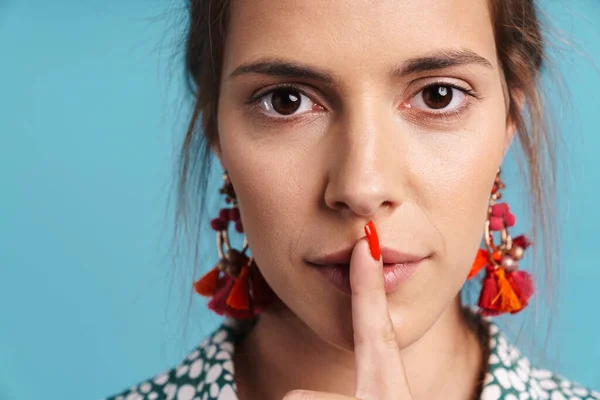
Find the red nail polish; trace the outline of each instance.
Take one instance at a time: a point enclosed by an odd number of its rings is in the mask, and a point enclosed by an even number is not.
[[[371,220],[369,223],[365,225],[364,229],[366,234],[370,249],[371,254],[375,261],[380,261],[380,245],[378,235],[374,224]]]

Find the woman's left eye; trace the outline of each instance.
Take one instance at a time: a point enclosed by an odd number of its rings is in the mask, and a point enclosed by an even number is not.
[[[320,107],[308,97],[298,90],[290,87],[281,87],[261,96],[258,102],[258,104],[265,114],[275,118],[284,118],[301,114],[314,110]]]
[[[456,111],[460,109],[467,95],[467,90],[446,84],[435,84],[426,87],[420,91],[412,98],[408,104],[412,108],[417,108],[432,112],[433,113],[447,113]]]

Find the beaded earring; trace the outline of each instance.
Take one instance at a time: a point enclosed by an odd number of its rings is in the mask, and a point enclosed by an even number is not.
[[[516,314],[526,307],[534,292],[534,284],[530,274],[522,270],[518,270],[519,262],[522,258],[525,251],[531,244],[525,235],[516,236],[513,240],[507,230],[516,224],[516,218],[511,212],[508,204],[497,202],[502,196],[500,191],[506,187],[501,179],[499,170],[493,186],[490,198],[484,237],[485,249],[479,249],[467,279],[473,279],[481,270],[486,268],[478,303],[482,316],[495,316],[506,313]],[[497,246],[494,241],[494,232],[499,236],[500,242]]]
[[[253,258],[247,255],[248,243],[245,236],[242,251],[231,248],[228,232],[229,223],[235,223],[235,230],[239,233],[244,233],[237,201],[234,189],[226,170],[223,176],[224,183],[219,192],[225,196],[225,201],[232,207],[221,209],[217,218],[211,220],[211,228],[217,232],[217,247],[219,259],[214,268],[194,283],[194,289],[200,296],[212,297],[207,307],[219,315],[240,319],[252,319],[275,300],[276,296],[263,277]]]

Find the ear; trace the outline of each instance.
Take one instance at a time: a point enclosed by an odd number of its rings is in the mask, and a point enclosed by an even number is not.
[[[517,132],[517,124],[513,116],[516,115],[522,115],[524,107],[524,99],[525,99],[523,91],[519,89],[513,89],[511,92],[507,107],[506,126],[504,149],[504,154],[503,158],[505,157],[510,147]],[[511,106],[511,102],[513,103]]]

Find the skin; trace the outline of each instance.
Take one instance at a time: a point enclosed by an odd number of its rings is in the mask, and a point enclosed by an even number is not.
[[[350,398],[373,399],[465,399],[473,397],[481,369],[482,349],[461,315],[459,294],[481,241],[491,186],[514,133],[507,108],[487,2],[482,0],[336,0],[233,1],[223,64],[218,113],[219,138],[214,149],[236,190],[245,233],[260,270],[282,302],[261,314],[260,320],[236,351],[236,381],[241,399],[319,399]],[[363,228],[370,219],[376,224],[382,246],[425,257],[411,278],[392,293],[384,293],[380,264],[369,258]],[[350,269],[352,296],[339,292],[305,261],[355,245]],[[302,94],[300,110],[289,116],[246,103],[254,95],[267,94],[276,84],[291,84]],[[232,73],[244,64],[273,59],[329,73],[333,81],[326,83],[310,77],[273,76],[265,73]],[[473,62],[393,76],[389,72],[400,69],[410,60],[467,50],[488,61],[489,65]],[[439,82],[472,91],[475,97],[451,89],[456,101],[445,110],[431,110],[423,101],[423,88]],[[454,110],[455,114],[443,116],[435,112]],[[298,388],[315,392],[289,392]]]

